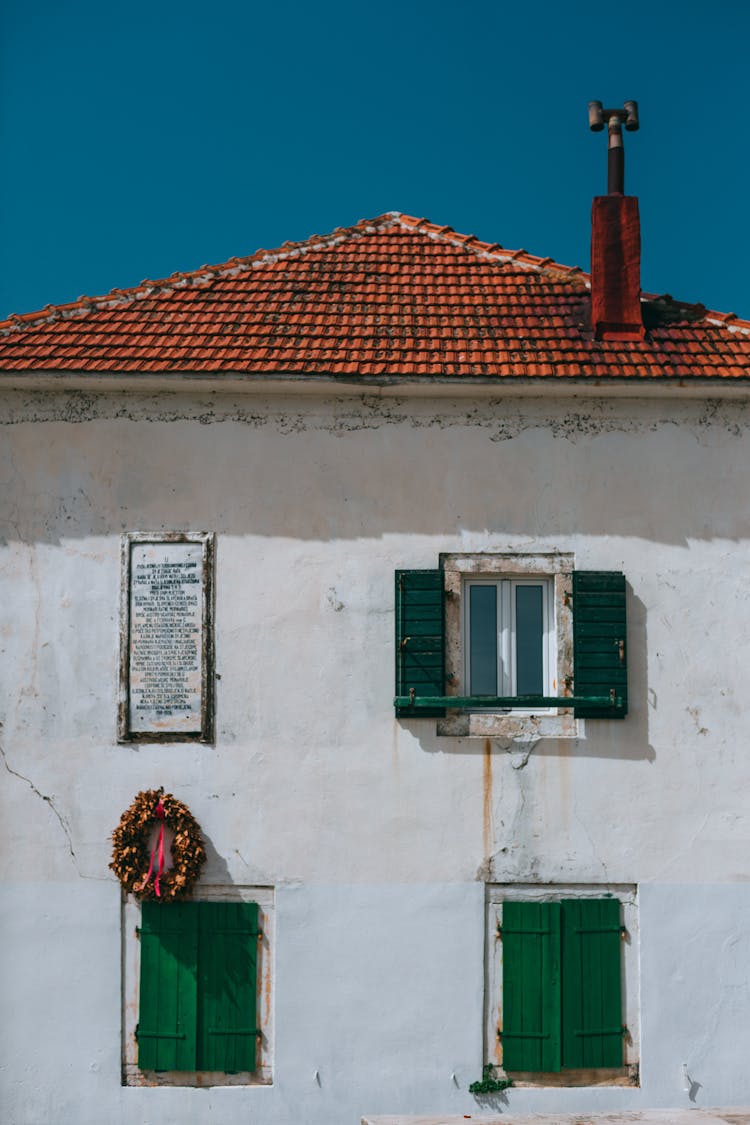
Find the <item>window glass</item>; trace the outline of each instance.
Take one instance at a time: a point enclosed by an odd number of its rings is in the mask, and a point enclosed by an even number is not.
[[[549,614],[548,582],[503,577],[497,580],[470,580],[466,581],[465,660],[465,682],[467,693],[474,696],[487,695],[513,696],[550,694],[549,670],[550,662],[548,648],[551,642]]]
[[[471,584],[469,591],[469,667],[470,695],[497,695],[498,636],[497,629],[497,585]]]
[[[516,584],[515,589],[516,690],[516,695],[544,694],[544,602],[542,585]]]

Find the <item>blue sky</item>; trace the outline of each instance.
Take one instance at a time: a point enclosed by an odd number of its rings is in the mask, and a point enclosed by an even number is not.
[[[135,0],[127,5],[93,0],[4,0],[0,63],[0,133],[2,138],[0,316],[99,293],[331,230],[389,210],[408,212],[500,244],[588,268],[590,200],[606,190],[606,136],[587,131],[587,102],[595,97],[614,107],[631,97],[640,101],[641,132],[627,136],[626,190],[642,200],[642,287],[750,318],[750,223],[747,218],[750,147],[747,142],[750,6],[745,0],[608,3],[409,0],[366,3],[229,0]]]

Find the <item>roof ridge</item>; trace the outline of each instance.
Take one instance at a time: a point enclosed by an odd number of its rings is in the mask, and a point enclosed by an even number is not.
[[[455,245],[463,245],[481,257],[502,261],[512,261],[524,267],[568,278],[576,275],[590,288],[590,273],[577,266],[568,266],[548,257],[542,258],[523,249],[509,250],[496,243],[488,243],[478,239],[476,235],[461,235],[449,226],[439,226],[424,218],[416,218],[399,212],[391,212],[400,225],[424,232],[435,238],[440,238]],[[668,294],[658,294],[641,291],[640,301],[653,301],[666,300],[690,310],[702,309],[706,321],[724,325],[731,331],[750,332],[750,320],[745,320],[732,313],[721,313],[708,309],[699,302],[690,302],[677,299]]]
[[[105,308],[151,296],[157,291],[185,288],[194,283],[208,283],[216,277],[235,276],[260,264],[271,263],[323,246],[333,246],[347,238],[364,234],[373,229],[382,229],[396,224],[401,215],[394,210],[369,219],[363,219],[348,227],[338,227],[325,235],[314,234],[302,241],[285,241],[280,247],[269,250],[261,248],[246,256],[236,256],[216,265],[204,265],[192,271],[176,271],[167,277],[158,279],[144,279],[139,285],[123,288],[115,287],[106,294],[92,296],[82,295],[74,301],[57,304],[48,304],[41,309],[21,314],[13,313],[0,322],[0,333],[7,333],[41,321],[48,322],[58,318],[82,316],[96,309]]]
[[[204,265],[192,271],[177,271],[165,278],[144,280],[138,285],[125,288],[113,288],[109,293],[95,296],[83,295],[76,300],[21,314],[13,313],[0,322],[0,335],[7,335],[43,323],[82,317],[91,312],[116,307],[150,297],[156,293],[209,284],[217,277],[232,277],[260,266],[299,256],[322,247],[332,247],[345,240],[396,226],[454,246],[459,246],[481,259],[502,263],[513,263],[521,268],[568,280],[578,280],[590,286],[590,275],[579,266],[567,266],[551,258],[534,255],[524,249],[508,250],[498,243],[489,243],[472,234],[463,235],[447,225],[439,225],[423,217],[415,217],[399,211],[387,211],[373,218],[362,219],[350,226],[337,228],[326,234],[314,234],[301,241],[285,241],[281,246],[271,250],[260,248],[245,256],[236,256],[216,265]],[[743,320],[735,314],[709,310],[695,303],[676,301],[670,296],[641,292],[641,299],[645,301],[669,300],[688,309],[702,308],[704,320],[735,333],[750,334],[750,320]]]
[[[466,235],[458,233],[448,225],[440,226],[424,218],[416,218],[402,213],[392,212],[402,226],[420,231],[431,237],[439,238],[453,245],[459,245],[475,253],[480,257],[498,261],[513,261],[522,267],[560,274],[567,278],[574,276],[588,277],[581,266],[567,266],[548,257],[543,258],[532,254],[523,249],[509,250],[498,243],[489,243],[481,240],[474,234]]]

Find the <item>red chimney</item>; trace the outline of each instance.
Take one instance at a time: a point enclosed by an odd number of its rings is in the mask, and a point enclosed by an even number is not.
[[[600,102],[589,102],[589,124],[592,131],[601,131],[606,120],[608,127],[608,196],[594,197],[592,209],[591,282],[592,326],[597,340],[638,340],[645,336],[640,305],[640,223],[637,197],[624,195],[624,156],[622,125],[631,132],[639,128],[637,102],[625,102],[622,110],[605,110]]]
[[[592,208],[591,277],[591,300],[592,326],[597,340],[640,340],[645,336],[640,305],[640,222],[637,196],[612,195],[594,197]]]

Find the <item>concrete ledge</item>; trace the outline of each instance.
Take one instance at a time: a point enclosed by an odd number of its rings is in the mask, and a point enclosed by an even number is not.
[[[399,1115],[362,1117],[362,1125],[464,1125],[468,1119],[475,1125],[632,1125],[698,1125],[750,1125],[750,1107],[725,1108],[663,1109],[607,1113],[549,1114],[518,1115],[514,1114],[425,1116]]]

